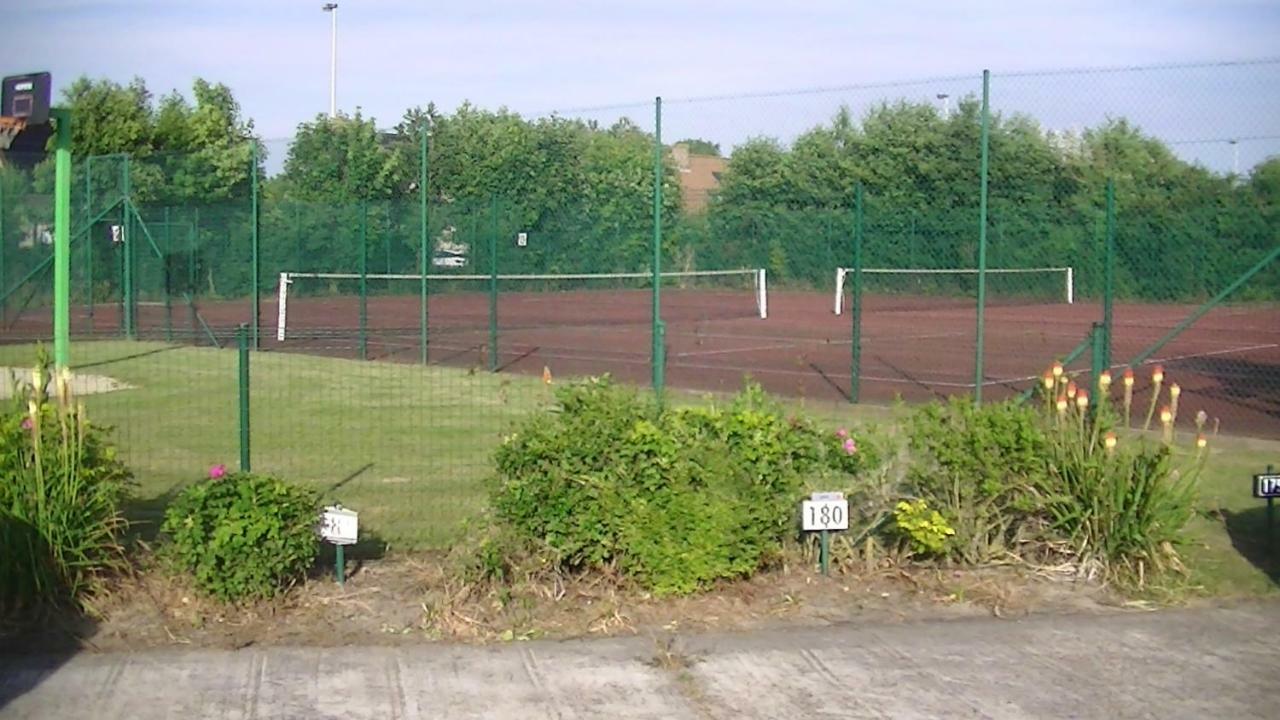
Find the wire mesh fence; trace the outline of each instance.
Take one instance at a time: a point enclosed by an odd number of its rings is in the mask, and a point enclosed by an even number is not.
[[[810,402],[924,400],[954,395],[1016,397],[1056,358],[1070,358],[1072,372],[1089,373],[1094,323],[1107,329],[1100,362],[1114,370],[1158,364],[1185,389],[1184,404],[1221,418],[1224,432],[1280,438],[1280,111],[1280,61],[1045,73],[956,77],[749,96],[699,98],[547,113],[414,110],[390,133],[359,117],[307,123],[289,143],[232,142],[219,151],[76,157],[73,182],[72,299],[73,364],[129,387],[91,399],[119,429],[125,450],[158,496],[198,464],[226,461],[237,448],[235,330],[244,323],[255,350],[251,385],[253,466],[307,480],[399,528],[396,518],[430,506],[437,523],[388,536],[420,545],[441,541],[477,508],[490,453],[515,419],[552,402],[552,388],[572,377],[604,374],[658,390],[733,391],[749,375],[776,393]],[[0,307],[5,365],[28,364],[31,343],[51,333],[52,161],[9,153],[0,167]]]

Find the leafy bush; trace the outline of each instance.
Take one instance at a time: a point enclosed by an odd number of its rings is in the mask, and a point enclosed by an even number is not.
[[[245,473],[222,474],[219,467],[212,470],[210,479],[185,488],[167,510],[161,531],[169,536],[168,555],[178,567],[192,574],[199,589],[224,601],[271,597],[302,577],[313,564],[320,548],[316,528],[319,506],[316,493],[271,477]]]
[[[938,555],[943,553],[950,538],[955,535],[955,531],[941,514],[930,508],[927,502],[923,500],[900,501],[894,509],[894,530],[907,542],[911,553],[917,555]]]
[[[1047,372],[1042,386],[1048,438],[1047,469],[1041,485],[1048,517],[1056,534],[1067,540],[1085,571],[1125,584],[1143,585],[1147,576],[1183,569],[1176,548],[1193,511],[1198,477],[1206,457],[1207,438],[1199,433],[1182,467],[1175,467],[1179,454],[1173,431],[1180,389],[1175,382],[1168,387],[1169,404],[1161,410],[1162,440],[1158,443],[1136,433],[1122,441],[1117,433],[1119,417],[1106,391],[1092,405],[1086,390],[1072,388]],[[1153,370],[1150,410],[1145,425],[1162,397],[1163,369],[1157,365]],[[1132,373],[1127,373],[1123,405],[1125,418],[1130,416]],[[1206,417],[1202,412],[1196,425],[1201,432]],[[1104,390],[1109,389],[1109,374],[1101,379]]]
[[[659,594],[689,593],[717,579],[749,575],[768,561],[796,529],[795,511],[806,475],[825,467],[828,441],[808,421],[786,417],[757,386],[749,386],[728,405],[661,409],[652,402],[603,378],[559,389],[560,410],[550,417],[533,418],[507,439],[495,455],[497,475],[491,490],[491,503],[498,517],[525,539],[552,547],[564,568],[615,566]]]
[[[44,357],[33,371],[33,384],[15,383],[12,404],[0,414],[0,542],[0,610],[25,605],[81,600],[97,575],[123,566],[124,558],[120,537],[125,525],[119,506],[129,487],[131,476],[107,439],[107,430],[89,422],[83,406],[73,397],[71,373],[62,371],[55,380],[56,395],[49,399],[45,389],[50,374]]]
[[[1013,402],[975,405],[970,399],[956,398],[945,404],[937,403],[918,409],[908,420],[909,443],[915,457],[908,474],[908,491],[939,511],[956,533],[948,545],[950,554],[965,563],[984,563],[1018,552],[1019,546],[1036,538],[1041,524],[1038,491],[1045,477],[1048,442],[1041,419],[1033,408]]]

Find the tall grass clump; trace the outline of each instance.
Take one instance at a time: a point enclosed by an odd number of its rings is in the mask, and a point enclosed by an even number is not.
[[[50,373],[44,357],[33,370],[31,384],[8,378],[13,384],[12,400],[0,413],[0,540],[0,612],[6,613],[59,604],[82,604],[96,578],[123,565],[124,559],[120,536],[126,524],[119,508],[132,477],[108,440],[106,430],[89,422],[83,405],[73,396],[71,374],[64,369],[54,378],[55,394],[51,398],[46,390]]]

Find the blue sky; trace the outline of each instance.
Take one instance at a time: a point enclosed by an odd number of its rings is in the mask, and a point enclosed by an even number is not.
[[[648,109],[573,111],[578,108],[700,96],[883,83],[924,78],[960,78],[897,88],[866,88],[777,99],[670,104],[667,135],[706,134],[729,145],[753,134],[786,137],[827,117],[842,103],[857,105],[895,97],[931,99],[942,91],[955,97],[980,91],[980,70],[993,69],[993,107],[1034,113],[1056,129],[1079,128],[1107,115],[1147,113],[1143,126],[1179,144],[1179,151],[1219,169],[1233,161],[1223,138],[1280,135],[1280,75],[1275,65],[1210,71],[1168,71],[1138,75],[1005,78],[1009,72],[1059,68],[1183,63],[1280,55],[1280,3],[1253,0],[1144,2],[1118,0],[921,2],[702,0],[629,2],[584,0],[434,2],[399,0],[340,0],[338,103],[347,112],[359,107],[384,125],[393,125],[405,108],[432,100],[447,109],[463,101],[533,113],[558,109],[606,120],[624,112],[648,124]],[[318,0],[220,0],[216,2],[141,0],[0,0],[6,6],[0,36],[6,73],[45,69],[54,73],[55,87],[81,74],[124,81],[141,75],[155,94],[187,89],[196,76],[229,84],[265,139],[286,139],[298,123],[328,109],[329,19]],[[1279,140],[1241,142],[1241,168],[1280,149]]]

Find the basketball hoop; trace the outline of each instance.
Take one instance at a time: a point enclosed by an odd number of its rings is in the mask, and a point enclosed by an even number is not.
[[[8,150],[12,142],[26,127],[27,123],[27,119],[23,117],[0,116],[0,151]]]

